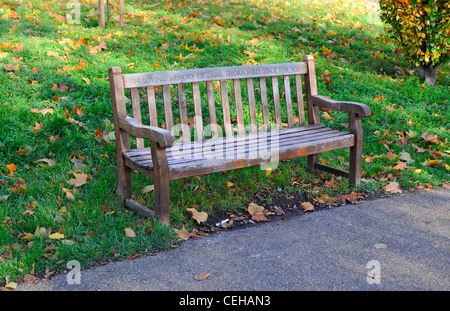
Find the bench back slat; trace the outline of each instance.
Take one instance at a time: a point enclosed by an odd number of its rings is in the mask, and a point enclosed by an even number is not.
[[[230,115],[229,103],[228,92],[227,84],[227,80],[221,80],[220,83],[220,88],[222,104],[223,116],[223,124],[225,132],[226,137],[230,137],[233,136],[232,131]]]
[[[122,87],[131,90],[132,115],[139,122],[167,129],[178,138],[182,136],[182,142],[199,141],[213,137],[230,137],[285,127],[293,128],[297,125],[305,125],[305,111],[304,94],[317,93],[313,59],[305,56],[302,63],[259,65],[197,69],[163,72],[154,72],[134,74],[121,74]],[[309,105],[310,97],[306,97],[309,124],[317,124],[316,108]],[[141,118],[141,108],[145,111],[147,107],[141,107],[140,96],[145,90],[147,95],[148,117]],[[144,148],[144,141],[138,138],[136,144],[137,149]]]
[[[150,86],[146,88],[147,90],[147,99],[149,114],[149,122],[151,126],[159,127],[158,126],[157,114],[156,103],[154,87]]]
[[[162,86],[163,94],[164,109],[165,115],[165,128],[173,134],[174,133],[173,128],[173,119],[171,102],[170,85],[164,85]]]
[[[238,134],[240,135],[244,135],[245,133],[245,128],[243,112],[242,100],[241,91],[241,83],[240,79],[234,79],[233,82],[235,97],[236,117],[238,130]]]
[[[187,109],[186,103],[185,86],[183,83],[181,83],[177,85],[177,90],[178,100],[179,110],[180,120],[183,142],[186,142],[190,141],[189,127]]]
[[[138,122],[142,122],[141,110],[140,103],[140,99],[139,92],[138,88],[132,88],[130,92],[131,92],[131,96],[132,112],[133,118],[137,120]],[[144,142],[142,138],[136,138],[136,145],[138,149],[143,148],[144,146]]]
[[[283,77],[284,83],[284,89],[285,95],[286,107],[287,115],[288,127],[291,128],[294,126],[293,113],[292,106],[291,91],[290,84],[290,80],[289,76],[285,76]]]
[[[302,82],[301,75],[295,75],[295,80],[297,100],[299,117],[299,125],[301,126],[305,125],[304,105],[303,99]]]
[[[254,89],[253,78],[248,78],[246,79],[247,85],[247,91],[249,108],[250,120],[251,133],[256,133],[257,131],[257,119],[255,103],[255,96]]]
[[[192,83],[193,93],[194,111],[195,115],[194,120],[195,136],[195,140],[199,141],[203,140],[204,136],[203,135],[203,124],[202,111],[200,95],[199,84],[198,82],[194,82]]]
[[[278,76],[274,76],[270,79],[272,79],[272,90],[273,94],[274,106],[275,120],[277,129],[280,129],[282,125],[281,115],[280,98],[279,91]]]
[[[262,112],[263,122],[265,129],[268,129],[270,124],[269,116],[268,103],[267,93],[266,78],[262,76],[259,80],[260,84],[261,105]]]
[[[215,99],[214,94],[214,90],[213,86],[212,81],[206,81],[207,99],[209,115],[209,122],[211,126],[210,131],[211,129],[211,133],[210,133],[212,137],[216,137],[219,133],[216,111]]]

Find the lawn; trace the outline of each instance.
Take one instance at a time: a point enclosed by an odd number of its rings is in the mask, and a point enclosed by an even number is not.
[[[77,260],[85,267],[108,261],[134,257],[166,249],[177,243],[179,237],[174,229],[194,229],[196,224],[185,209],[194,207],[211,215],[221,212],[242,213],[256,195],[270,196],[279,192],[299,194],[316,204],[326,205],[339,196],[352,193],[367,194],[389,194],[410,189],[448,186],[450,165],[449,63],[440,67],[436,88],[419,83],[418,74],[404,58],[397,44],[386,37],[384,26],[378,17],[375,4],[364,0],[292,1],[261,0],[195,1],[125,1],[125,28],[118,28],[118,1],[111,1],[111,20],[105,29],[97,27],[97,0],[80,0],[80,24],[70,23],[66,16],[74,7],[68,7],[68,1],[13,1],[0,3],[0,203],[0,287],[9,281],[22,281],[25,275],[48,276],[64,269],[70,260]],[[121,207],[116,194],[115,147],[107,70],[112,66],[121,66],[126,73],[300,61],[305,53],[315,56],[319,94],[336,99],[368,104],[374,114],[364,120],[363,181],[357,189],[349,186],[348,181],[328,174],[312,175],[305,171],[306,158],[285,161],[273,171],[265,171],[255,167],[185,179],[171,182],[171,226],[165,226]],[[142,190],[153,182],[142,175],[133,174],[133,196],[151,206],[153,193]],[[349,152],[341,150],[322,154],[321,161],[346,170]],[[322,111],[323,122],[335,128],[345,129],[346,114]],[[126,228],[132,229],[136,236],[130,239],[125,233]],[[77,173],[88,177],[77,185]]]

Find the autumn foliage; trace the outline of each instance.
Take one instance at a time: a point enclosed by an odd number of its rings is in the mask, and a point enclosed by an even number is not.
[[[380,0],[381,17],[385,22],[389,24],[389,32],[392,37],[400,42],[407,57],[414,64],[418,67],[420,76],[422,82],[426,82],[431,85],[435,85],[438,66],[447,60],[450,54],[450,1],[446,0]]]

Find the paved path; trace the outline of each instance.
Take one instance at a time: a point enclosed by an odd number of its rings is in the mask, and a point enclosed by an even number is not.
[[[407,290],[450,291],[450,189],[436,189],[428,191],[418,191],[366,202],[358,205],[349,205],[312,213],[290,219],[208,236],[198,239],[191,239],[175,249],[136,259],[113,263],[81,271],[81,284],[68,285],[66,274],[57,275],[51,281],[42,281],[36,285],[22,284],[16,290],[60,291],[73,290],[95,291],[99,290],[192,291],[250,291],[254,290],[271,291],[312,291],[327,290],[350,291],[375,290],[402,291]],[[201,272],[210,273],[210,277],[199,282],[193,278]],[[376,278],[366,278],[371,270]]]

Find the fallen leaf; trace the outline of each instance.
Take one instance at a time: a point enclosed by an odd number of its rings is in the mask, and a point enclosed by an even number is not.
[[[10,64],[4,66],[4,69],[7,71],[19,71],[19,64],[14,64],[14,65],[10,63]]]
[[[87,175],[84,173],[77,173],[73,172],[73,174],[75,177],[75,179],[71,179],[67,181],[70,184],[76,186],[74,187],[79,187],[87,183],[87,181],[88,175]]]
[[[97,125],[97,128],[94,133],[94,135],[98,138],[103,141],[105,141],[103,134],[103,133]]]
[[[13,282],[9,282],[9,283],[5,285],[5,289],[9,291],[15,290],[17,287],[17,283]]]
[[[421,163],[424,166],[434,166],[440,163],[440,160],[437,159],[433,160],[429,159],[431,160],[427,160]]]
[[[83,113],[84,107],[79,108],[74,104],[73,108],[73,112],[79,116],[80,116],[80,117],[84,115],[84,111]]]
[[[146,193],[150,192],[154,190],[154,185],[149,185],[145,187],[140,191],[144,194],[145,193]]]
[[[53,108],[47,108],[39,110],[35,108],[34,108],[30,110],[31,112],[36,113],[41,113],[42,115],[46,115],[48,113],[52,114],[53,116],[54,110]]]
[[[304,202],[300,204],[301,208],[305,211],[314,211],[314,207],[312,203],[308,202]]]
[[[10,195],[4,195],[0,196],[0,203],[6,202],[9,196]]]
[[[35,126],[32,126],[32,130],[35,132],[36,132],[40,131],[43,127],[42,123],[35,122]]]
[[[253,202],[251,202],[247,208],[248,213],[252,216],[252,220],[257,221],[268,221],[268,220],[264,214],[264,207],[258,205]]]
[[[393,181],[384,187],[385,192],[386,191],[392,193],[402,193],[402,191],[403,190],[399,189],[399,184],[397,182]]]
[[[56,162],[53,160],[45,158],[41,159],[40,159],[34,162],[42,162],[47,163],[47,165],[51,167],[55,166]]]
[[[401,151],[399,155],[400,156],[399,159],[405,161],[406,161],[407,164],[409,164],[415,161],[415,160],[412,159],[410,154],[409,153],[405,151]]]
[[[204,236],[198,232],[198,231],[194,229],[191,233],[187,231],[187,230],[183,225],[183,228],[181,229],[174,229],[174,230],[178,235],[181,239],[186,240],[187,240],[192,237],[199,237]]]
[[[208,214],[205,212],[200,212],[195,208],[187,208],[186,210],[191,214],[192,218],[194,218],[199,224],[202,222],[206,222],[207,218],[208,218]]]
[[[422,153],[426,151],[426,149],[421,148],[414,144],[412,144],[412,146],[415,150],[416,149],[417,152]]]
[[[90,83],[90,79],[86,77],[87,78],[82,78],[82,81],[83,79],[86,83],[87,84],[89,85]]]
[[[396,166],[393,167],[394,170],[402,170],[408,167],[406,162],[398,161]]]
[[[210,275],[210,273],[201,272],[201,273],[195,276],[194,277],[195,280],[200,281],[207,279]]]
[[[234,184],[231,182],[227,181],[227,186],[228,188],[233,186]]]
[[[59,54],[55,52],[51,51],[48,51],[47,54],[47,56],[59,57]]]
[[[14,171],[16,170],[18,166],[16,164],[12,163],[13,164],[6,165],[6,166],[9,171],[9,176],[13,176],[14,175]]]
[[[57,232],[52,234],[51,233],[48,237],[51,239],[54,239],[59,240],[64,238],[64,234],[62,234]]]
[[[429,142],[436,143],[434,144],[439,144],[441,141],[438,137],[437,135],[429,134],[426,132],[424,132],[421,136],[423,139]]]
[[[131,238],[136,237],[136,235],[134,231],[130,228],[126,228],[125,230],[124,228],[125,234],[125,236]]]

